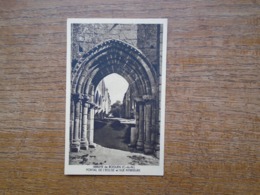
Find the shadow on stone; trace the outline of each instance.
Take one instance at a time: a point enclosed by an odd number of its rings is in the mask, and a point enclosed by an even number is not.
[[[105,127],[107,123],[104,121],[99,120],[95,120],[94,123],[95,130],[96,129],[100,129],[104,127],[104,125]]]
[[[112,122],[110,126],[112,128],[114,129],[112,130],[116,130],[119,131],[125,128],[125,125],[120,123],[120,121],[116,120]]]

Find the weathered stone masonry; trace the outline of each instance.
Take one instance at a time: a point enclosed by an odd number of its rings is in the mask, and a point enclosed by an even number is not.
[[[97,106],[97,101],[95,101],[95,96],[99,82],[109,74],[116,73],[125,78],[129,84],[129,89],[131,92],[131,102],[135,102],[133,106],[134,110],[128,109],[128,112],[133,112],[137,123],[135,126],[138,136],[134,147],[147,153],[155,153],[158,157],[159,151],[160,121],[159,117],[160,105],[160,86],[161,82],[160,78],[161,66],[161,47],[160,38],[162,33],[160,25],[147,24],[145,25],[122,25],[110,24],[100,25],[78,24],[72,27],[72,66],[71,89],[71,144],[70,146],[71,150],[76,152],[82,149],[87,149],[95,146],[93,141],[94,133],[94,117]]]

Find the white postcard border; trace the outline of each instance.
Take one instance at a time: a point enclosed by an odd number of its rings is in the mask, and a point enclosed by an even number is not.
[[[79,18],[71,18],[67,20],[67,48],[66,83],[66,117],[65,150],[64,175],[139,175],[164,176],[164,151],[165,129],[165,119],[166,79],[166,67],[167,45],[167,29],[168,19],[152,19],[154,18],[146,19],[121,19],[93,18],[89,19]],[[116,166],[110,165],[107,167],[104,165],[97,167],[93,165],[69,165],[69,155],[70,147],[69,149],[70,121],[70,107],[71,79],[70,81],[71,75],[71,23],[84,23],[88,24],[93,23],[98,23],[103,24],[107,23],[130,24],[162,24],[163,26],[162,56],[162,74],[161,97],[160,102],[161,106],[160,131],[160,154],[159,165],[153,166],[154,165],[140,166],[134,166],[128,167],[137,171],[127,171],[127,165],[120,165]]]

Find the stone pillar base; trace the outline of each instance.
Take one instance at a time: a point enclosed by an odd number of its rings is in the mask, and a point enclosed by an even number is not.
[[[80,150],[80,143],[78,142],[74,142],[71,144],[70,151],[73,152],[79,152]]]
[[[156,158],[160,158],[160,146],[158,143],[155,147],[154,154]]]
[[[84,150],[88,150],[89,146],[87,142],[85,141],[81,141],[80,145],[80,149]]]
[[[143,150],[144,148],[143,142],[138,141],[137,144],[136,148],[138,149],[136,150]]]
[[[96,144],[94,143],[90,143],[89,146],[89,148],[96,148]]]
[[[146,143],[145,145],[144,143],[144,153],[147,154],[152,154],[154,151],[152,145],[150,143]]]
[[[130,144],[127,146],[131,147],[135,147],[136,145],[138,133],[136,128],[135,127],[131,127]]]
[[[128,144],[128,147],[133,148],[137,147],[136,146],[135,144],[130,144],[132,143]]]

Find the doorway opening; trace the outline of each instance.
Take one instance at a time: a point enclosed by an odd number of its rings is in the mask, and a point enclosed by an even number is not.
[[[94,142],[104,147],[109,148],[127,151],[130,151],[129,145],[130,141],[131,126],[133,126],[134,120],[129,118],[126,107],[129,106],[127,101],[129,101],[129,85],[127,81],[123,77],[116,73],[112,73],[102,79],[99,83],[96,89],[95,94],[95,102],[99,105],[99,109],[95,110],[94,137]]]

